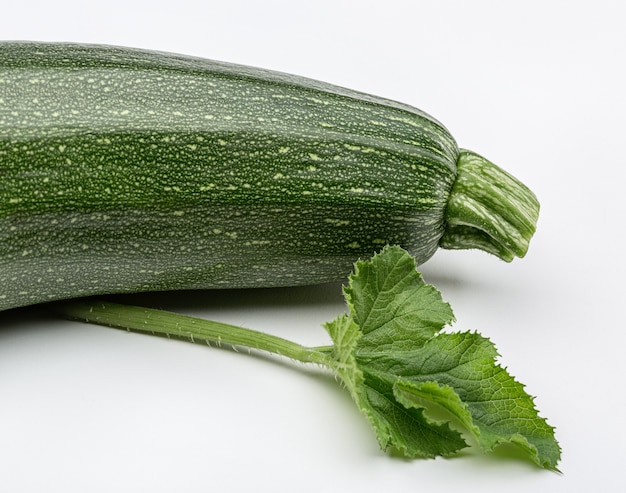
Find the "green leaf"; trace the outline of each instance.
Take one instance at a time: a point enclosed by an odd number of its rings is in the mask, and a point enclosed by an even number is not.
[[[505,443],[515,444],[533,461],[544,468],[555,469],[560,457],[560,448],[554,436],[554,429],[537,413],[532,399],[515,379],[497,363],[498,355],[493,343],[479,334],[467,332],[442,333],[441,328],[455,320],[452,311],[435,288],[424,283],[410,254],[397,247],[387,247],[370,261],[358,263],[344,290],[349,312],[324,325],[335,345],[311,348],[272,335],[235,326],[146,308],[127,306],[104,301],[76,300],[62,303],[58,309],[65,317],[157,335],[257,349],[333,369],[345,385],[359,408],[370,422],[382,449],[396,451],[407,457],[430,457],[450,455],[467,446],[462,433],[471,436],[481,449],[488,452]]]
[[[555,469],[560,457],[560,449],[554,437],[554,429],[538,416],[532,399],[507,371],[497,364],[498,353],[490,341],[474,332],[440,333],[441,329],[454,319],[451,309],[435,288],[424,283],[410,255],[398,247],[387,247],[370,261],[357,263],[355,271],[344,290],[349,312],[326,326],[335,344],[332,359],[337,365],[336,370],[346,384],[357,404],[371,422],[382,448],[395,449],[410,457],[428,457],[451,454],[466,446],[459,430],[469,433],[486,453],[503,443],[511,443],[520,447],[530,459],[545,468]]]

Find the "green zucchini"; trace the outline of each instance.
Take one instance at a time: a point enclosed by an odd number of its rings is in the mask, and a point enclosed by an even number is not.
[[[513,177],[473,152],[461,150],[443,125],[417,108],[328,84],[281,73],[172,54],[117,47],[58,43],[0,42],[0,310],[80,296],[158,290],[287,286],[343,280],[359,257],[369,256],[387,244],[401,245],[422,264],[439,248],[480,248],[507,260],[524,255],[535,229],[539,206],[533,193]]]

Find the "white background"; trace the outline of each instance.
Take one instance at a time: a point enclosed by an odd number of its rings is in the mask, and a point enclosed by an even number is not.
[[[123,1],[20,1],[2,5],[0,38],[94,42],[164,50],[259,66],[304,75],[416,105],[445,123],[461,145],[485,155],[530,185],[543,203],[538,231],[526,258],[508,265],[480,252],[440,252],[422,268],[426,280],[436,285],[455,309],[457,329],[477,329],[495,342],[509,371],[526,384],[543,416],[554,426],[563,449],[562,474],[544,471],[507,453],[485,456],[471,449],[451,459],[403,461],[381,452],[368,425],[334,379],[317,370],[262,356],[255,357],[76,323],[47,320],[34,309],[0,313],[0,492],[61,492],[350,491],[613,492],[624,491],[626,397],[624,390],[624,207],[626,100],[624,4],[618,1],[368,1]],[[302,289],[167,295],[150,300],[166,308],[265,330],[308,344],[328,343],[321,324],[345,310],[338,285]]]

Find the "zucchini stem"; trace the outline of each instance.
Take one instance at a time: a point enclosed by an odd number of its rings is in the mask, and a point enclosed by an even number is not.
[[[526,254],[530,240],[535,232],[539,211],[539,202],[531,190],[514,177],[486,159],[474,152],[462,149],[457,162],[457,177],[452,189],[445,215],[446,230],[440,241],[440,247],[448,249],[466,249],[477,248],[491,253],[508,262],[516,257],[522,257]]]
[[[130,331],[176,338],[196,342],[204,342],[230,346],[234,348],[242,347],[264,351],[305,363],[314,363],[332,368],[332,361],[325,348],[321,351],[269,334],[224,323],[187,316],[165,311],[99,300],[79,299],[60,303],[55,309],[65,318],[82,321]]]

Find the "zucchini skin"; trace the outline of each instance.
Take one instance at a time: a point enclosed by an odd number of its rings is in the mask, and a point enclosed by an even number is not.
[[[434,254],[445,229],[445,210],[456,176],[459,148],[449,132],[435,119],[410,106],[299,77],[179,55],[117,47],[70,44],[17,42],[0,44],[0,310],[80,296],[160,290],[290,286],[345,280],[357,258],[370,255],[387,244],[401,244],[422,264]]]

